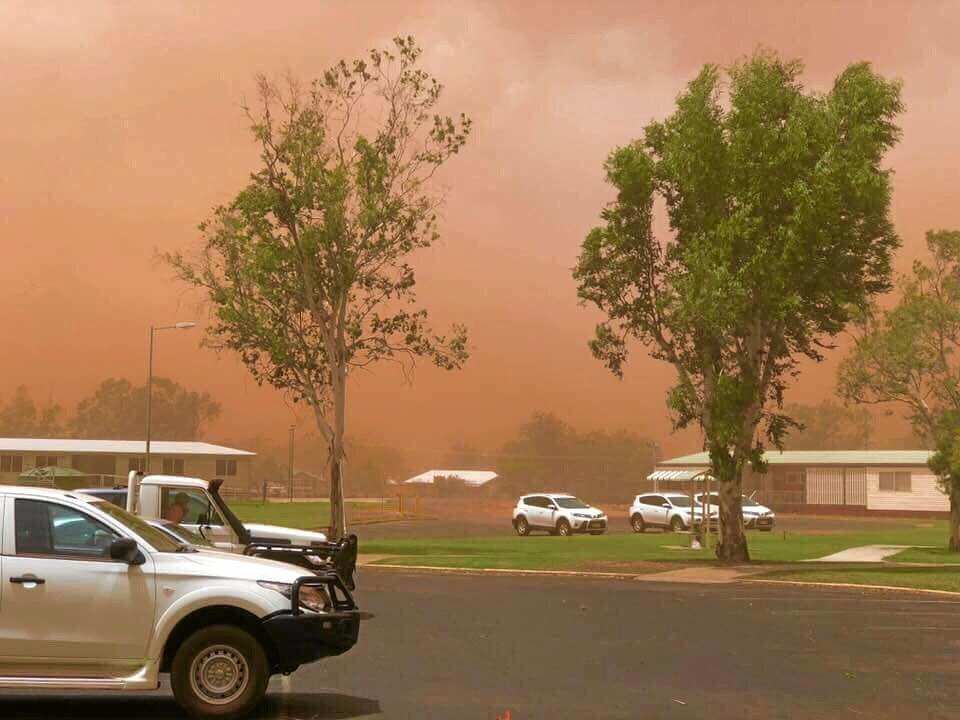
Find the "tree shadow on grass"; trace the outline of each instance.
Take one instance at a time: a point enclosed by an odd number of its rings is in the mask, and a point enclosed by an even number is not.
[[[40,717],[46,720],[102,720],[107,717],[116,720],[169,720],[187,718],[170,695],[46,695],[17,694],[0,694],[0,718],[7,720],[35,720]],[[345,720],[380,714],[380,701],[335,693],[269,694],[250,720]]]

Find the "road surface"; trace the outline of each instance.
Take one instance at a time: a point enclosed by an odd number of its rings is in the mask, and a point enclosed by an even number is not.
[[[885,592],[812,589],[744,583],[706,586],[561,578],[456,575],[363,568],[360,601],[378,616],[363,627],[360,644],[346,656],[303,668],[288,679],[275,678],[262,718],[370,718],[493,719],[510,711],[512,720],[548,718],[673,718],[718,720],[956,718],[960,693],[960,602],[953,599]],[[0,718],[19,718],[143,720],[180,717],[169,693],[122,698],[108,696],[59,698],[0,694]]]

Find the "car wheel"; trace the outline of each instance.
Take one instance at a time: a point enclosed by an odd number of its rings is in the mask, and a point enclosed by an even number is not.
[[[631,519],[631,525],[635,533],[645,533],[645,524],[642,515],[636,513]]]
[[[684,524],[682,520],[679,516],[674,516],[670,522],[670,530],[674,532],[678,532],[684,529]]]
[[[239,627],[228,625],[213,625],[196,631],[186,639],[177,651],[171,667],[171,686],[177,702],[186,713],[195,718],[217,718],[221,720],[232,720],[243,717],[252,712],[265,695],[269,676],[266,654],[258,641],[249,633]]]
[[[556,527],[556,531],[557,535],[562,536],[570,536],[572,533],[572,529],[569,523],[566,519],[561,518],[558,522]]]
[[[519,516],[516,521],[515,526],[516,531],[519,536],[527,536],[530,532],[530,528],[527,519],[523,516]]]

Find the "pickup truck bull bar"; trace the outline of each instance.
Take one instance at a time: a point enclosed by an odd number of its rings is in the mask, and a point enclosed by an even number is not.
[[[374,617],[371,613],[360,611],[340,576],[336,572],[328,571],[296,579],[292,585],[290,611],[281,611],[270,616],[263,621],[263,628],[270,640],[271,654],[271,665],[280,672],[290,672],[300,665],[318,659],[342,654],[354,646],[358,640],[360,621]],[[322,612],[305,612],[300,606],[300,592],[303,587],[323,587],[330,602],[330,608]]]
[[[289,563],[293,558],[297,558],[296,563],[315,572],[321,579],[332,571],[338,575],[347,589],[351,591],[355,589],[354,577],[358,551],[358,538],[352,534],[335,542],[319,542],[308,545],[297,545],[272,541],[260,541],[253,537],[244,550],[244,554],[269,559],[274,559]]]

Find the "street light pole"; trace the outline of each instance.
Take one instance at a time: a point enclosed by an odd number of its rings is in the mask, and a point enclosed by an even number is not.
[[[179,322],[172,325],[152,327],[150,327],[149,340],[148,367],[148,375],[146,392],[147,396],[146,412],[145,451],[144,474],[146,475],[150,473],[152,402],[153,363],[154,337],[156,331],[174,329],[189,329],[195,327],[196,323],[192,322]]]

